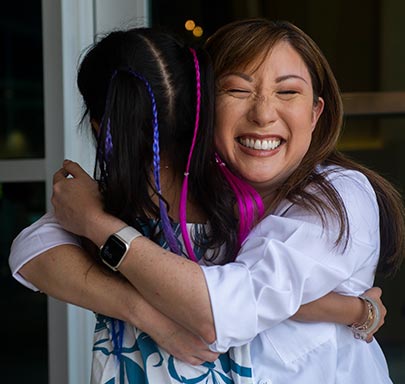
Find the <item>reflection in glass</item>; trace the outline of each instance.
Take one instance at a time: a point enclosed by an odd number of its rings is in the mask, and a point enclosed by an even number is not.
[[[1,322],[3,331],[2,336],[2,351],[0,364],[1,370],[1,383],[36,383],[47,384],[47,305],[46,296],[27,289],[12,278],[8,264],[8,256],[12,240],[21,230],[39,218],[45,212],[45,183],[0,183],[0,279],[1,283],[0,296],[0,308],[2,308]]]
[[[41,12],[41,0],[34,0],[23,3],[24,11],[22,13],[21,2],[3,2],[0,14],[0,50],[1,54],[0,75],[0,159],[21,158],[44,158],[43,82]]]

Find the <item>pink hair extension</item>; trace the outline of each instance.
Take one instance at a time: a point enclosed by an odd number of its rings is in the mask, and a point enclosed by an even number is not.
[[[190,149],[182,186],[180,201],[179,212],[179,219],[181,231],[183,239],[189,258],[195,262],[199,262],[194,252],[191,242],[189,234],[187,230],[186,206],[187,202],[188,184],[188,179],[191,160],[195,144],[198,131],[201,103],[201,85],[200,70],[198,58],[196,52],[193,48],[190,48],[194,61],[196,76],[196,111],[194,131],[193,137]]]
[[[239,217],[238,242],[238,246],[240,247],[252,228],[256,220],[260,219],[264,213],[264,207],[263,202],[258,192],[251,186],[249,184],[238,177],[228,169],[218,154],[215,154],[217,164],[220,168],[221,173],[223,174],[230,186],[234,192],[237,201]]]

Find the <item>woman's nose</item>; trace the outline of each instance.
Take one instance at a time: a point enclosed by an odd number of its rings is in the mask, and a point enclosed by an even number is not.
[[[257,125],[261,127],[265,127],[274,122],[277,116],[277,112],[276,111],[275,106],[270,97],[267,97],[263,95],[257,95],[254,100],[250,109],[248,113],[248,120],[253,122]]]

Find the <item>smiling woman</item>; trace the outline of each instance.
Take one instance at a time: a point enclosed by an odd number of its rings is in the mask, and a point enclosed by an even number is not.
[[[259,57],[248,64],[243,72],[238,71],[226,73],[217,80],[219,89],[216,105],[216,143],[219,151],[226,163],[241,177],[249,180],[259,192],[265,190],[268,197],[269,188],[275,189],[299,166],[311,143],[312,133],[323,110],[324,102],[322,98],[314,95],[310,75],[302,58],[289,43],[281,41],[272,46],[265,57]]]
[[[345,158],[335,147],[341,129],[342,107],[338,86],[328,63],[314,42],[302,31],[290,23],[253,19],[228,24],[213,35],[206,45],[212,57],[217,80],[216,121],[215,143],[218,151],[227,164],[262,195],[269,213],[253,230],[245,241],[235,262],[217,266],[198,265],[161,249],[143,236],[135,238],[118,269],[140,292],[147,301],[164,314],[207,341],[214,352],[223,352],[232,347],[250,344],[253,370],[256,382],[270,380],[274,383],[335,383],[354,384],[365,382],[391,383],[384,356],[377,342],[363,343],[354,338],[348,326],[330,323],[304,323],[291,320],[300,305],[320,298],[331,290],[356,297],[372,285],[376,268],[393,274],[402,262],[404,243],[404,212],[400,197],[393,187],[377,174]],[[54,205],[57,217],[65,228],[90,238],[100,247],[112,233],[128,224],[96,208],[82,217],[86,207],[101,205],[86,204],[88,198],[76,199],[79,185],[88,178],[77,165],[67,163],[64,170],[74,172],[76,181],[62,179],[55,189]],[[378,316],[376,310],[370,310],[366,320],[352,326],[356,332],[367,330]],[[251,148],[252,144],[262,146],[279,143],[274,150]]]
[[[342,107],[338,86],[327,62],[314,42],[302,31],[290,23],[255,19],[240,21],[224,26],[209,39],[206,46],[212,57],[218,85],[215,143],[218,151],[232,169],[261,194],[269,214],[260,221],[243,243],[236,260],[225,265],[198,264],[162,248],[144,236],[130,237],[127,252],[117,254],[117,263],[112,266],[131,284],[148,304],[186,331],[209,343],[212,351],[219,353],[243,346],[249,347],[255,381],[270,381],[274,383],[334,383],[355,384],[365,382],[391,383],[384,357],[376,341],[368,344],[355,339],[347,323],[360,337],[369,337],[378,325],[378,309],[369,298],[353,299],[363,312],[353,320],[342,320],[340,306],[333,305],[329,316],[312,317],[319,323],[298,322],[297,309],[333,291],[356,297],[372,286],[376,268],[393,274],[402,262],[404,243],[404,212],[400,197],[393,187],[377,174],[345,158],[335,147],[342,120]],[[124,213],[116,216],[103,210],[103,204],[114,204],[116,200],[97,194],[98,186],[76,163],[66,162],[55,176],[53,203],[56,217],[64,228],[91,240],[99,247],[122,233],[122,228],[139,224]],[[25,250],[23,233],[13,250]],[[129,192],[106,174],[106,180],[114,187]],[[108,139],[99,141],[100,148],[113,147]],[[272,150],[250,148],[254,146],[277,146]],[[171,338],[163,338],[165,348],[172,347]],[[136,307],[137,321],[146,313]],[[151,332],[161,334],[162,328],[149,327]],[[192,361],[202,361],[197,350]],[[31,261],[20,272],[29,279],[26,272]],[[216,164],[197,157],[204,165]],[[207,192],[222,196],[214,187]],[[216,157],[221,169],[229,168]],[[132,146],[131,141],[111,141]],[[234,217],[235,208],[231,204],[230,217]],[[74,176],[70,179],[64,178],[66,172]],[[236,221],[243,222],[244,217],[240,214]],[[118,155],[123,151],[114,149],[113,154]],[[211,364],[202,364],[204,372]],[[168,368],[174,368],[169,357]],[[197,379],[205,380],[206,372]],[[129,167],[132,175],[137,167]]]

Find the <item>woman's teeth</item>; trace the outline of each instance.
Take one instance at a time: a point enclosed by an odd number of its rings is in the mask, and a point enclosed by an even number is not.
[[[281,139],[265,140],[254,139],[244,138],[238,138],[238,142],[244,146],[250,148],[258,150],[273,150],[279,146],[281,142]]]

